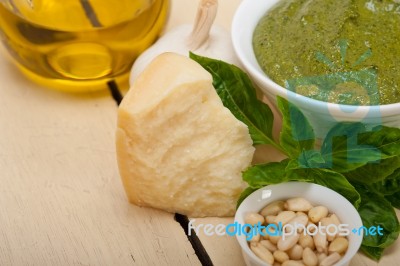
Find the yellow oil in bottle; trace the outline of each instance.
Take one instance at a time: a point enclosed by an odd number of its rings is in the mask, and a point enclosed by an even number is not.
[[[153,43],[161,30],[167,16],[168,0],[69,0],[65,1],[55,0],[0,0],[0,38],[21,70],[30,78],[39,83],[48,87],[74,92],[100,90],[106,88],[106,82],[113,79],[122,84],[127,84],[130,69],[134,61],[140,53]]]

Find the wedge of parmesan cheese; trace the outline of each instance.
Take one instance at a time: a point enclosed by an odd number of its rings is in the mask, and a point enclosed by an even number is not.
[[[118,127],[116,136],[117,156],[120,173],[126,193],[130,201],[136,205],[152,207],[170,212],[183,214],[193,217],[216,216],[234,216],[236,202],[241,192],[246,186],[242,179],[241,172],[250,165],[254,151],[247,126],[235,118],[228,109],[224,107],[212,84],[212,76],[197,63],[187,57],[171,53],[164,53],[152,61],[136,80],[120,105],[118,112]]]

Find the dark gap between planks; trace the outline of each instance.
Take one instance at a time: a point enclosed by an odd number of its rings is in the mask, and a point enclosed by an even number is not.
[[[203,266],[214,266],[208,254],[194,230],[192,230],[190,236],[188,230],[189,220],[187,216],[179,214],[175,214],[174,218],[180,225],[183,229],[186,235],[194,250],[196,255]],[[121,103],[123,97],[115,81],[113,80],[106,82],[112,97],[118,105]]]
[[[196,255],[203,266],[213,266],[213,264],[208,254],[194,230],[191,230],[191,234],[189,235],[188,229],[189,221],[188,217],[184,215],[178,214],[176,213],[174,217],[175,219],[181,226],[184,230],[194,250]]]
[[[110,80],[112,81],[107,82],[107,85],[111,94],[112,98],[114,99],[118,106],[120,104],[123,98],[123,97],[118,87],[118,86],[114,80]]]

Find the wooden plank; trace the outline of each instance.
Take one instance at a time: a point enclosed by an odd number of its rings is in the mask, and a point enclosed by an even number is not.
[[[82,95],[72,95],[49,90],[37,86],[26,80],[6,58],[5,51],[1,48],[0,53],[0,198],[0,265],[201,265],[182,228],[174,219],[172,214],[150,209],[137,207],[127,202],[119,176],[116,162],[114,136],[116,121],[116,104],[107,92]]]

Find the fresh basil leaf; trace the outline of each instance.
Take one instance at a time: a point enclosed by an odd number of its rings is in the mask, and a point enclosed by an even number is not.
[[[375,235],[364,233],[362,245],[370,247],[386,248],[396,241],[399,235],[400,229],[400,225],[395,212],[391,204],[384,197],[361,186],[356,186],[361,196],[361,202],[358,211],[365,227],[367,228],[380,226],[384,230],[382,235],[377,234]]]
[[[256,188],[248,187],[243,191],[242,191],[241,195],[240,195],[238,200],[237,203],[236,208],[239,208],[240,204],[242,203],[245,198],[246,198],[251,194],[259,188]]]
[[[400,192],[396,192],[398,193],[395,193],[391,195],[385,197],[391,204],[394,207],[398,209],[400,209]]]
[[[325,167],[325,163],[324,159],[319,151],[313,150],[309,150],[307,151],[303,151],[300,155],[298,159],[291,159],[287,166],[285,170],[287,171],[296,169],[309,168],[323,168]]]
[[[289,181],[285,169],[287,167],[289,160],[287,159],[280,162],[272,162],[264,164],[257,165],[250,167],[245,171],[243,173],[243,180],[247,182],[250,187],[256,188],[260,188],[264,186],[272,184],[276,184]]]
[[[366,164],[366,163],[373,162],[379,163],[382,158],[382,153],[378,148],[372,145],[359,143],[359,135],[366,131],[365,125],[361,123],[337,123],[328,133],[321,147],[321,152],[328,166],[334,170],[340,172],[347,172],[353,170]]]
[[[300,164],[300,160],[296,159],[290,159],[285,169],[285,171],[289,171],[292,170],[306,168],[304,167]]]
[[[306,150],[308,151],[303,151],[300,155],[298,160],[300,169],[301,168],[323,168],[325,164],[325,161],[320,152],[315,150]]]
[[[360,196],[359,194],[352,184],[350,184],[346,178],[341,174],[337,172],[328,169],[320,168],[305,168],[303,169],[297,169],[290,172],[290,176],[297,176],[297,178],[304,177],[312,179],[311,183],[312,182],[329,188],[337,192],[343,196],[353,204],[357,209],[360,203]]]
[[[375,260],[379,260],[383,254],[384,248],[372,247],[370,247],[363,245],[362,244],[360,248],[362,252],[371,258]]]
[[[346,198],[357,208],[360,201],[360,197],[357,191],[347,180],[342,174],[327,169],[319,168],[300,168],[292,170],[289,170],[290,166],[295,164],[296,160],[291,160],[287,159],[281,162],[273,162],[265,164],[252,166],[243,173],[243,180],[247,182],[250,187],[257,188],[272,184],[276,184],[291,181],[309,182],[319,184],[334,190]]]
[[[394,194],[400,192],[400,168],[397,168],[392,174],[388,176],[384,179],[378,182],[373,183],[371,184],[367,184],[369,189],[378,193],[382,195],[389,196]]]
[[[365,145],[370,145],[375,147],[379,149],[382,153],[382,158],[396,156],[400,156],[400,129],[391,127],[381,126],[376,126],[372,131],[361,133],[359,136],[359,143]]]
[[[213,85],[226,108],[228,108],[235,117],[247,125],[254,145],[263,144],[269,144],[277,146],[272,136],[273,120],[273,114],[269,106],[257,99],[256,91],[248,75],[239,68],[235,66],[222,61],[200,56],[190,52],[190,58],[197,62],[213,76]]]
[[[314,131],[307,119],[299,109],[294,105],[283,98],[278,96],[277,99],[279,109],[282,114],[282,127],[280,135],[280,144],[287,153],[290,158],[299,158],[302,152],[314,149],[315,140],[315,136]]]
[[[382,160],[378,163],[369,163],[363,166],[351,171],[343,174],[352,182],[355,182],[365,184],[369,184],[374,183],[385,180],[389,176],[393,174],[400,166],[400,157],[394,157]]]

